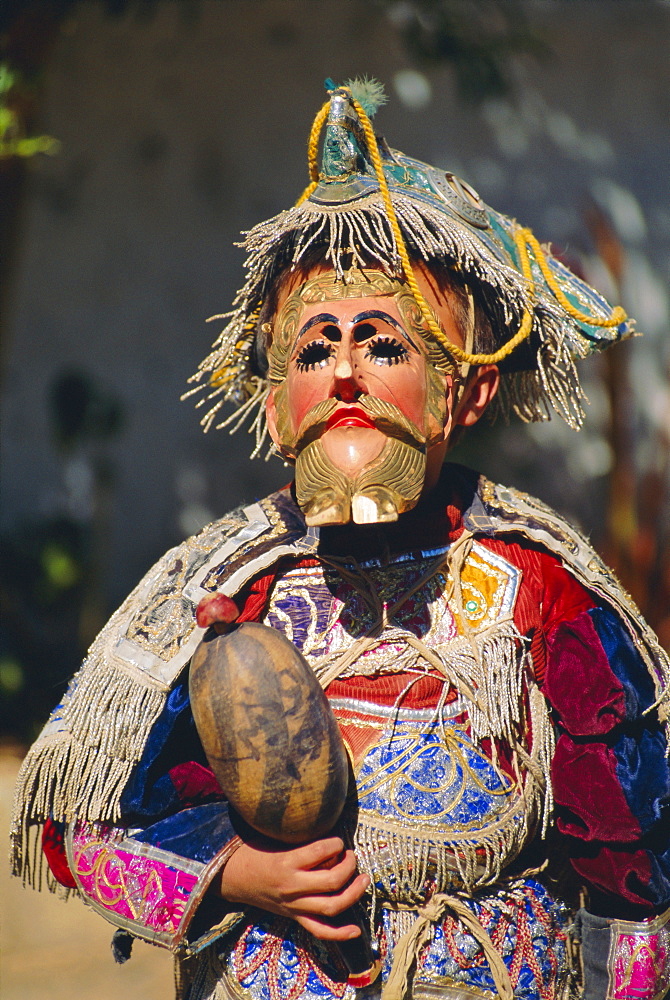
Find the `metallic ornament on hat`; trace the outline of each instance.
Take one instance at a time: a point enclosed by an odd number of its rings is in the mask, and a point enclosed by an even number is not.
[[[327,80],[329,98],[316,116],[308,147],[310,184],[294,207],[254,227],[245,236],[247,280],[236,297],[225,328],[190,381],[196,385],[185,395],[205,391],[197,406],[208,406],[201,425],[236,429],[249,418],[257,440],[253,455],[260,453],[266,438],[264,409],[269,382],[256,363],[259,316],[270,286],[285,267],[296,267],[319,246],[323,261],[340,280],[349,269],[377,268],[407,283],[439,352],[462,365],[499,364],[502,377],[501,405],[527,421],[548,420],[552,408],[577,430],[583,421],[583,396],[574,361],[633,334],[634,324],[619,307],[613,310],[604,298],[542,247],[531,231],[486,205],[466,181],[392,149],[374,132],[369,118],[383,100],[383,90],[373,81],[354,81],[341,88]],[[413,259],[439,261],[469,287],[488,317],[497,340],[496,349],[486,354],[459,349],[449,342],[428,309],[412,274],[410,251]],[[218,423],[220,409],[228,400],[236,405],[235,411]],[[319,143],[324,126],[322,161],[319,168]]]

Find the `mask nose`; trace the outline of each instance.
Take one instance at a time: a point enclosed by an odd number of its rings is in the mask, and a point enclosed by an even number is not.
[[[333,376],[332,396],[346,403],[355,402],[365,391],[365,387],[361,381],[348,339],[343,338],[338,347],[336,357],[336,363]]]

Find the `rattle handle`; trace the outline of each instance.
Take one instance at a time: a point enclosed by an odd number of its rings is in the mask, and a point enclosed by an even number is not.
[[[374,956],[368,932],[366,928],[363,914],[359,906],[355,905],[348,908],[336,917],[331,918],[327,921],[333,926],[338,927],[353,923],[360,927],[362,933],[359,937],[344,941],[337,942],[336,946],[339,951],[348,971],[348,983],[356,988],[362,988],[371,984],[376,980],[381,969],[381,961]]]

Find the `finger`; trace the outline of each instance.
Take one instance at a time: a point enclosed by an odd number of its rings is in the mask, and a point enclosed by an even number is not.
[[[319,939],[329,941],[342,941],[351,940],[361,936],[361,928],[356,924],[347,924],[340,927],[319,920],[311,916],[305,914],[296,916],[294,919],[306,930],[313,936]]]
[[[333,858],[337,858],[344,850],[344,843],[340,837],[329,837],[309,843],[293,850],[292,853],[298,867],[309,869],[315,868]]]
[[[364,893],[369,883],[369,877],[365,874],[361,874],[349,885],[341,891],[335,894],[313,895],[304,895],[284,902],[286,909],[293,914],[310,915],[319,918],[331,918],[336,917],[359,900]]]
[[[322,863],[319,867],[311,869],[312,873],[328,871],[334,873],[334,878],[344,877],[345,873],[349,872],[349,877],[355,873],[357,866],[356,856],[353,850],[348,849]]]
[[[353,851],[348,851],[341,861],[329,868],[319,868],[295,872],[291,880],[291,890],[287,894],[288,898],[295,898],[306,895],[339,893],[356,874],[356,859]]]

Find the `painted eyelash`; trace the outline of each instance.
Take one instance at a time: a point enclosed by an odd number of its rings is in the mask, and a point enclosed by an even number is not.
[[[296,367],[302,372],[319,368],[325,367],[334,353],[333,348],[322,340],[318,340],[307,345],[302,348],[296,358]]]
[[[406,361],[409,355],[408,350],[399,341],[394,338],[388,337],[379,337],[369,343],[365,354],[365,358],[371,358],[374,364],[383,365],[395,365]]]

